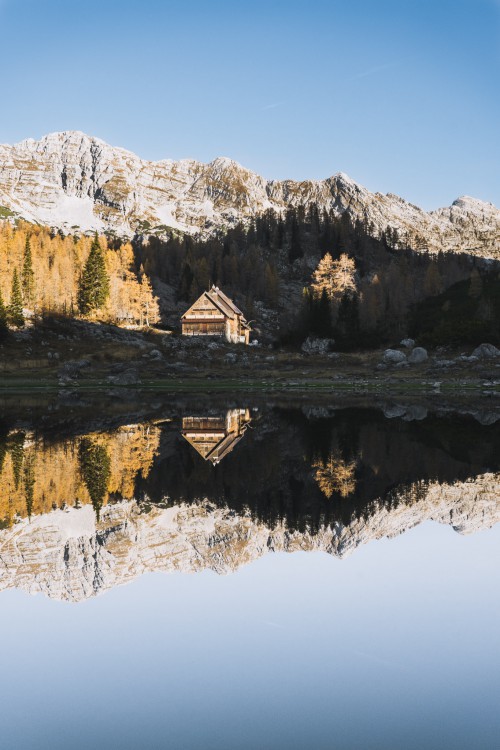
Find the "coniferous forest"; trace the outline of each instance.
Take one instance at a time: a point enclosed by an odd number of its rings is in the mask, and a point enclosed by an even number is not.
[[[282,217],[270,211],[257,218],[248,226],[238,225],[219,236],[206,240],[174,235],[167,241],[154,237],[133,242],[137,262],[151,276],[174,290],[178,304],[191,302],[212,283],[218,284],[240,304],[250,318],[269,317],[275,341],[283,345],[298,346],[309,336],[334,338],[336,348],[346,350],[376,347],[411,334],[424,337],[428,344],[448,343],[450,335],[455,343],[478,343],[486,337],[494,343],[499,342],[500,318],[500,265],[465,253],[428,253],[424,247],[412,248],[390,227],[378,239],[373,236],[374,228],[360,223],[352,224],[346,213],[339,217],[313,207],[291,209]],[[463,328],[464,315],[469,317],[472,309],[474,322]],[[429,337],[429,328],[439,328],[435,336]],[[437,325],[443,320],[447,321],[443,328]]]
[[[136,236],[132,242],[101,236],[67,235],[22,222],[15,226],[5,221],[0,227],[0,328],[23,327],[26,314],[34,319],[54,314],[139,327],[155,325],[176,329],[181,312],[204,290],[215,283],[234,299],[252,321],[258,337],[279,346],[298,347],[310,336],[334,340],[336,350],[371,349],[412,334],[427,345],[500,342],[500,264],[464,253],[428,253],[425,247],[412,248],[390,227],[379,237],[374,236],[374,227],[357,222],[353,224],[346,213],[339,217],[313,206],[289,209],[283,216],[269,210],[246,225],[240,224],[207,239],[180,234],[172,229],[167,236]]]

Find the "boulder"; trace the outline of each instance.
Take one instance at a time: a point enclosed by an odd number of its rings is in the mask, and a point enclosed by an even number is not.
[[[61,365],[58,370],[58,374],[59,378],[72,380],[79,377],[82,370],[90,366],[90,361],[83,359],[78,361],[69,361]]]
[[[408,361],[404,353],[397,350],[391,349],[387,349],[384,353],[383,358],[383,362],[387,364],[396,364]]]
[[[500,413],[491,411],[480,411],[472,414],[475,418],[480,424],[484,426],[488,426],[494,424],[500,420]]]
[[[491,344],[484,343],[479,346],[473,351],[472,356],[481,359],[486,359],[500,357],[500,350]]]
[[[334,340],[325,338],[308,337],[304,342],[301,347],[302,352],[306,354],[325,354],[329,352],[334,344]]]
[[[412,350],[408,356],[408,362],[411,364],[419,364],[425,362],[428,358],[428,354],[426,349],[422,347],[417,347]]]
[[[383,410],[384,416],[390,419],[395,418],[399,418],[405,415],[407,408],[402,405],[395,404],[393,405],[386,405]]]
[[[410,338],[405,338],[400,342],[400,346],[404,347],[405,348],[412,349],[415,345],[415,340]]]
[[[125,386],[138,384],[140,380],[136,371],[130,370],[115,375],[111,375],[107,377],[107,382],[114,385],[121,386]]]
[[[428,413],[427,409],[423,406],[419,405],[413,405],[409,406],[403,418],[406,421],[419,421],[424,419],[427,417]]]

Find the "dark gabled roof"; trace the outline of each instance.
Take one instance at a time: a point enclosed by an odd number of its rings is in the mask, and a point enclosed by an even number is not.
[[[210,292],[203,292],[189,308],[185,311],[181,317],[181,319],[185,318],[185,317],[200,301],[204,296],[221,312],[226,316],[228,316],[228,312],[227,308],[222,308],[222,304],[218,303],[217,299],[210,295]],[[228,317],[234,317],[232,314]]]
[[[243,319],[242,323],[245,325],[245,320],[243,314],[230,298],[225,295],[218,287],[214,286],[208,291],[203,293],[190,307],[181,317],[181,319],[186,316],[203,296],[207,297],[225,316],[232,320],[234,319],[235,315],[241,316]]]
[[[205,292],[205,296],[207,296],[219,309],[225,315],[232,320],[235,316],[235,312],[232,307],[223,300],[219,293],[210,290],[209,292]]]
[[[243,314],[230,298],[227,297],[218,287],[212,286],[211,292],[213,293],[215,292],[219,298],[223,300],[237,315],[243,316]]]

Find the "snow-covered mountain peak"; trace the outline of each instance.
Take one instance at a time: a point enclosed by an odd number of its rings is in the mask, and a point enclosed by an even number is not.
[[[467,209],[492,210],[490,209],[496,210],[493,203],[484,201],[467,195],[465,195],[460,197],[453,201],[452,206],[455,206]]]
[[[112,147],[100,139],[72,130],[48,134],[39,140],[28,139],[12,146],[0,145],[0,204],[23,218],[67,231],[106,231],[129,237],[138,232],[164,232],[167,226],[184,232],[207,234],[249,219],[270,208],[281,213],[291,206],[316,204],[318,209],[348,214],[353,222],[360,221],[378,237],[390,226],[407,246],[424,247],[432,251],[445,250],[473,252],[488,257],[498,257],[500,240],[500,211],[492,205],[466,196],[458,199],[449,207],[428,213],[397,196],[372,193],[342,172],[323,180],[267,180],[228,157],[218,157],[206,165],[193,159],[147,161],[124,149]]]

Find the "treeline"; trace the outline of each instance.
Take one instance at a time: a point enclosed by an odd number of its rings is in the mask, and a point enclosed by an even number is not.
[[[459,282],[440,294],[425,300],[414,306],[410,312],[409,321],[409,334],[417,338],[425,345],[435,346],[449,344],[477,344],[483,342],[500,345],[500,276],[497,272],[481,273],[475,268],[469,279]]]
[[[267,338],[281,344],[299,346],[309,335],[334,339],[336,348],[345,350],[380,346],[419,330],[415,322],[424,301],[438,298],[459,282],[475,285],[473,315],[489,325],[464,327],[463,321],[469,314],[470,304],[463,316],[446,315],[447,327],[441,331],[453,340],[475,342],[496,325],[499,296],[489,291],[498,275],[498,266],[464,253],[428,253],[421,238],[401,235],[389,226],[379,237],[370,223],[352,220],[346,212],[340,216],[313,206],[291,208],[282,215],[269,210],[246,224],[239,224],[208,239],[171,232],[169,238],[138,237],[131,243],[104,237],[68,236],[22,222],[16,227],[6,222],[0,224],[0,329],[8,318],[10,325],[21,326],[25,316],[52,313],[81,316],[128,325],[149,325],[160,321],[158,301],[152,289],[162,296],[163,323],[177,324],[180,311],[212,284],[217,284],[234,299]],[[445,299],[426,308],[427,329],[438,326],[444,315],[440,305],[456,303]],[[260,303],[274,314],[265,316],[255,302]]]
[[[222,508],[229,508],[239,515],[251,513],[251,517],[271,527],[283,522],[291,530],[316,532],[321,526],[340,524],[347,526],[355,519],[367,518],[383,506],[389,509],[401,503],[417,503],[425,493],[426,484],[431,481],[448,482],[463,481],[484,471],[484,465],[498,470],[500,453],[500,434],[498,430],[487,431],[471,417],[452,416],[445,420],[431,416],[421,421],[399,421],[396,429],[394,423],[375,410],[338,409],[333,417],[306,417],[301,409],[275,409],[253,425],[235,449],[215,467],[203,459],[179,433],[174,422],[164,424],[159,453],[147,477],[138,476],[135,497],[149,503],[177,505],[182,502],[193,503],[206,499]]]
[[[137,263],[143,266],[147,274],[155,277],[174,288],[177,301],[190,303],[212,284],[217,284],[247,308],[257,299],[276,309],[279,305],[281,268],[277,251],[279,247],[282,230],[282,220],[270,211],[254,221],[247,227],[240,224],[224,233],[205,240],[187,235],[180,236],[176,234],[167,240],[153,236],[134,243]]]
[[[20,328],[24,323],[25,318],[54,313],[76,316],[96,317],[104,321],[140,325],[148,324],[158,319],[158,306],[153,294],[151,284],[143,269],[136,266],[133,249],[130,243],[108,244],[106,237],[68,236],[51,232],[48,228],[21,222],[16,226],[3,221],[0,225],[0,325],[7,323]]]
[[[389,251],[383,264],[362,276],[358,269],[356,256],[351,259],[354,266],[351,287],[345,290],[339,289],[331,291],[326,284],[312,284],[304,290],[301,308],[292,325],[283,329],[283,341],[299,342],[309,335],[335,339],[335,349],[347,351],[359,348],[370,348],[411,335],[418,335],[416,321],[424,301],[440,297],[446,290],[461,282],[466,293],[475,278],[482,280],[476,307],[479,314],[482,309],[491,312],[493,302],[485,304],[483,290],[488,289],[487,278],[498,278],[498,271],[479,270],[477,261],[466,254],[441,253],[432,255],[405,250]],[[462,337],[461,321],[451,317],[447,329],[450,336],[448,343],[469,340]],[[438,304],[428,309],[427,324],[431,328],[439,325],[443,311]],[[484,329],[477,326],[473,329],[477,335],[474,340],[481,338],[480,331]],[[326,255],[313,275],[313,280],[325,262]]]
[[[129,425],[108,433],[93,433],[53,443],[23,430],[8,430],[0,423],[0,479],[3,491],[0,500],[0,529],[10,527],[17,519],[47,513],[57,508],[78,507],[91,503],[98,514],[104,504],[121,499],[133,499],[137,475],[147,476],[152,467],[159,444],[160,429],[153,425]]]
[[[166,241],[152,236],[146,241],[134,242],[136,263],[143,266],[147,274],[157,277],[173,288],[178,302],[190,303],[212,283],[218,284],[241,304],[249,317],[253,317],[253,303],[257,299],[279,314],[280,330],[272,333],[282,344],[299,345],[310,335],[336,339],[336,348],[351,349],[375,346],[408,335],[413,309],[423,300],[437,296],[456,283],[470,278],[473,272],[488,275],[482,268],[483,261],[463,253],[427,253],[422,239],[401,235],[390,226],[376,238],[374,225],[357,221],[353,223],[347,212],[339,216],[312,206],[291,208],[283,215],[268,210],[245,226],[240,224],[220,235],[207,240],[175,235]],[[314,279],[326,255],[335,263],[346,257],[352,264],[352,286],[338,293],[327,279],[324,292]]]

